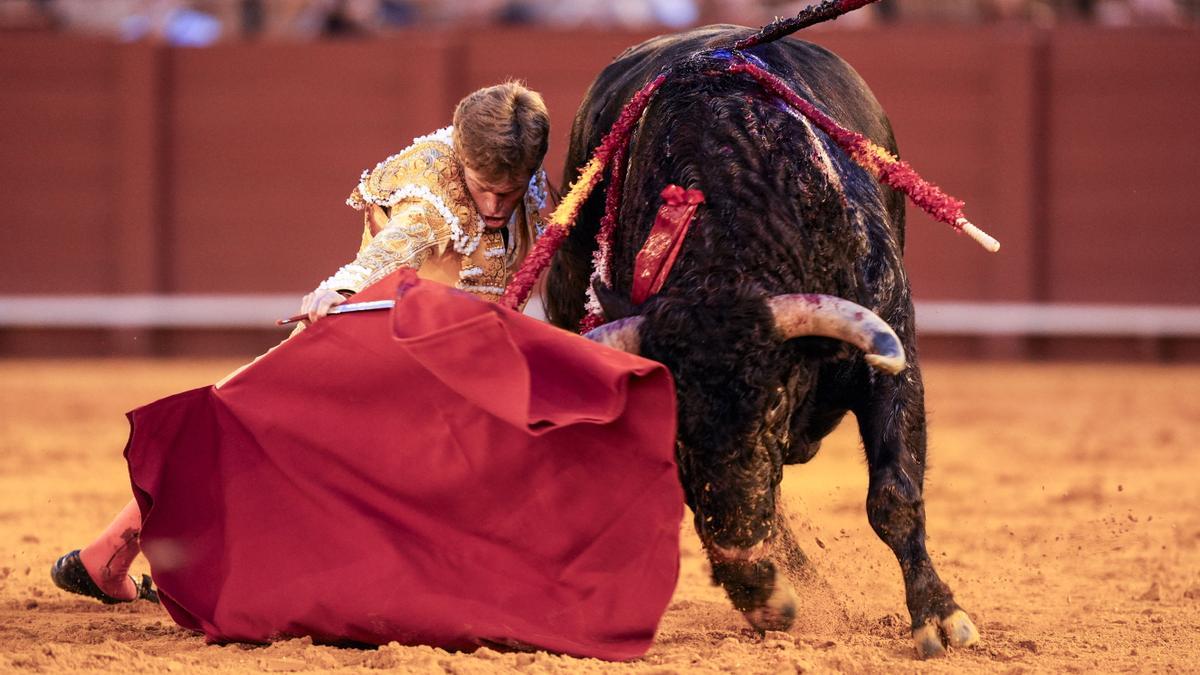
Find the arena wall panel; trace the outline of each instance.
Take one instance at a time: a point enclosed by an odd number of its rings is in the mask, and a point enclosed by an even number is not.
[[[361,237],[362,217],[344,204],[362,171],[408,144],[412,138],[447,124],[452,63],[446,38],[416,34],[382,41],[228,45],[213,49],[172,51],[170,58],[170,89],[166,104],[170,122],[166,164],[171,183],[168,255],[172,262],[164,290],[172,292],[297,291],[311,288],[354,256]]]
[[[1146,29],[1118,31],[1064,30],[1053,34],[1047,83],[1052,93],[1044,121],[1050,141],[1046,167],[1048,186],[1047,251],[1048,300],[1200,304],[1197,258],[1200,254],[1200,129],[1194,113],[1200,109],[1200,43],[1195,32]]]
[[[114,272],[118,255],[110,235],[115,206],[116,139],[114,133],[118,111],[118,78],[117,47],[106,43],[31,35],[5,35],[0,41],[0,196],[4,237],[0,252],[0,293],[49,293],[117,290]]]

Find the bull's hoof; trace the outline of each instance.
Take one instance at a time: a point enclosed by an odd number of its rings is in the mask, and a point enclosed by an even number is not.
[[[949,646],[955,648],[968,647],[978,644],[980,640],[978,631],[970,617],[962,610],[957,610],[941,621],[940,625]]]
[[[931,621],[913,630],[913,637],[917,655],[921,660],[946,656],[946,650],[941,641],[938,626]]]
[[[761,633],[769,631],[787,631],[795,621],[798,601],[790,583],[781,575],[776,575],[773,592],[762,605],[744,612],[744,616],[753,628]]]
[[[947,647],[954,648],[970,647],[980,642],[979,633],[969,616],[963,610],[957,610],[939,622],[930,620],[912,631],[917,656],[922,659],[941,657],[947,655]]]

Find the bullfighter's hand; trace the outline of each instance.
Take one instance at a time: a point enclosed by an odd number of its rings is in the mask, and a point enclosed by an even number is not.
[[[317,289],[303,298],[300,313],[308,315],[308,322],[315,322],[326,316],[331,308],[346,301],[346,297],[337,291],[325,289]]]

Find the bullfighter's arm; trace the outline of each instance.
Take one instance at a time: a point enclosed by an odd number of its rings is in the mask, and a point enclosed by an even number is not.
[[[372,235],[370,221],[366,226],[361,247],[354,261],[344,266],[318,286],[318,290],[332,290],[344,293],[356,293],[401,267],[419,268],[432,253],[442,254],[452,238],[449,226],[437,211],[418,198],[400,202],[391,209],[390,218],[378,232]]]

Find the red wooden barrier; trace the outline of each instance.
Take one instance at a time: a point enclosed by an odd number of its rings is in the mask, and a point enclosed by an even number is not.
[[[0,247],[0,293],[117,291],[118,252],[112,228],[116,207],[113,197],[120,160],[116,124],[119,116],[117,47],[103,43],[36,36],[6,35],[0,42],[0,221],[3,225],[4,245]]]
[[[1200,129],[1194,112],[1200,109],[1200,43],[1195,32],[1144,30],[1102,32],[1077,30],[1054,33],[1047,84],[1052,92],[1045,121],[1050,142],[1046,169],[1049,199],[1046,225],[1048,300],[1126,303],[1200,303],[1197,260],[1200,255],[1200,152]]]
[[[410,36],[384,41],[232,46],[206,50],[176,50],[170,53],[170,93],[165,102],[170,126],[166,165],[171,187],[168,291],[176,292],[297,291],[311,288],[355,255],[361,232],[361,217],[344,203],[362,171],[409,144],[412,138],[449,123],[448,83],[453,79],[448,40],[440,36]]]

